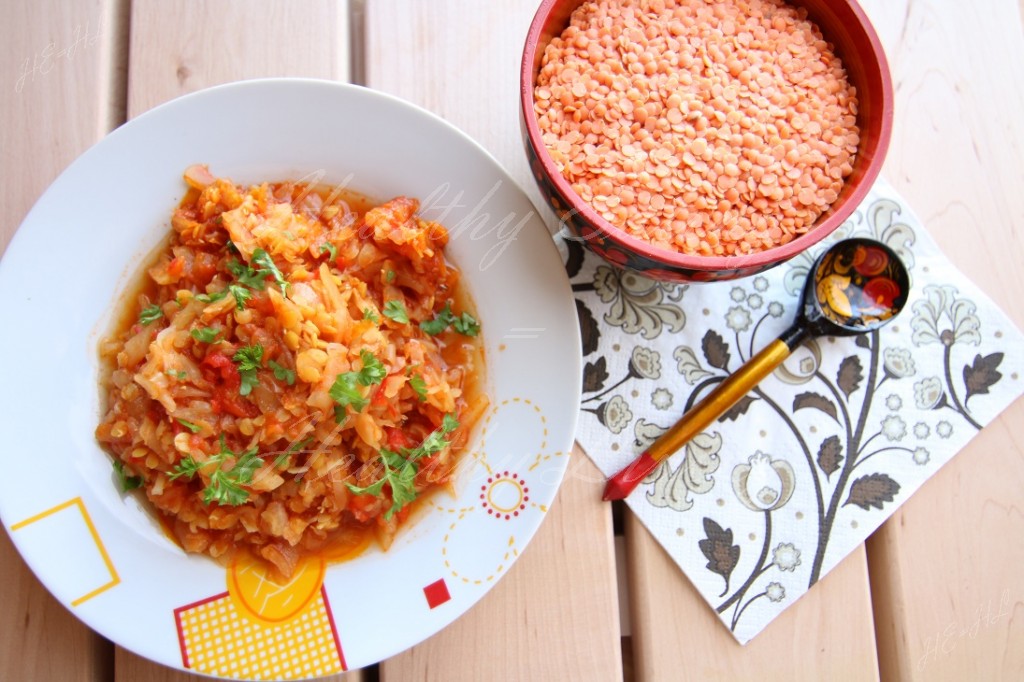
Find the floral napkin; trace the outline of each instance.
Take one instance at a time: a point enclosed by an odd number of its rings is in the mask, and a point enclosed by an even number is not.
[[[888,184],[880,180],[860,208],[824,245],[764,274],[732,282],[692,285],[660,284],[606,265],[575,242],[566,241],[567,268],[573,285],[582,330],[584,381],[578,441],[604,474],[611,476],[635,458],[710,389],[789,326],[795,315],[799,291],[815,256],[836,239],[865,235],[890,245],[910,266],[911,296],[901,315],[880,331],[856,337],[811,340],[706,431],[661,464],[627,499],[627,504],[665,548],[740,643],[747,642],[833,568],[994,417],[1022,393],[1022,336],[1010,320],[945,258],[914,215]]]

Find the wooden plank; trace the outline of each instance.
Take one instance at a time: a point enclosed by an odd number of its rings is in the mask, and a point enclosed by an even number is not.
[[[0,148],[4,149],[0,166],[1,254],[26,214],[49,184],[72,161],[107,132],[119,118],[116,102],[118,57],[122,54],[121,3],[117,0],[89,0],[68,5],[58,0],[21,0],[5,3],[5,17],[0,26],[0,40],[7,53],[0,80]],[[81,623],[48,593],[24,564],[6,533],[0,533],[0,626],[0,680],[86,680],[109,679],[112,657],[111,645]]]
[[[883,172],[908,201],[951,260],[1003,307],[1019,327],[1024,327],[1024,272],[1020,267],[1024,254],[1019,236],[1024,220],[1024,175],[1020,163],[1024,149],[1024,43],[1019,0],[990,2],[981,13],[959,3],[861,0],[880,33],[890,59],[897,95],[893,143]],[[978,679],[1024,679],[1024,572],[1024,516],[1019,505],[1024,484],[1024,401],[1018,400],[929,482],[874,535],[868,545],[882,676],[885,680]]]
[[[574,449],[569,472],[541,528],[508,574],[471,610],[430,639],[380,664],[381,678],[384,682],[413,680],[422,681],[456,682],[578,679],[620,681],[622,677],[610,507],[599,499],[605,479],[579,448]]]
[[[575,450],[567,479],[539,532],[511,570],[484,599],[452,625],[425,642],[381,665],[383,680],[621,679],[621,661],[610,508],[599,501],[603,478],[579,449]],[[483,3],[449,1],[413,4],[399,0],[368,0],[365,10],[366,84],[423,106],[462,129],[491,152],[521,186],[535,193],[520,141],[518,114],[518,64],[527,29],[537,5],[533,0],[505,0]]]
[[[239,0],[194,2],[187,0],[136,0],[132,3],[128,98],[128,115],[133,117],[163,102],[186,93],[227,82],[260,77],[286,76],[349,80],[349,58],[348,3],[329,0],[297,3]],[[205,678],[164,668],[118,647],[115,660],[115,679],[119,681],[152,680],[159,682],[181,682]],[[359,670],[326,679],[356,682],[363,677]]]
[[[308,77],[347,81],[349,77],[349,24],[348,3],[343,0],[319,0],[301,3],[241,0],[211,1],[170,0],[166,2],[143,0],[132,4],[128,97],[128,115],[133,117],[158,104],[183,94],[231,81],[268,77]]]
[[[630,588],[632,641],[636,680],[756,680],[773,681],[842,679],[849,681],[878,679],[866,561],[863,546],[857,549],[790,608],[745,646],[739,645],[672,560],[631,512],[626,520],[627,556]]]
[[[483,2],[448,0],[412,4],[398,0],[366,0],[365,83],[373,88],[386,91],[416,103],[452,123],[486,148],[518,182],[535,206],[545,207],[545,217],[551,226],[556,223],[534,182],[521,141],[519,117],[519,65],[528,27],[539,5],[539,0],[490,0]]]
[[[508,679],[621,679],[621,663],[610,510],[600,502],[601,476],[577,448],[569,476],[538,535],[508,575],[478,605],[456,623],[423,644],[383,664],[382,679],[419,679],[425,670],[430,680]],[[366,84],[414,102],[447,119],[486,147],[533,198],[537,197],[519,140],[517,67],[527,27],[537,6],[535,2],[506,0],[471,6],[456,1],[409,4],[396,0],[370,1],[366,7]]]

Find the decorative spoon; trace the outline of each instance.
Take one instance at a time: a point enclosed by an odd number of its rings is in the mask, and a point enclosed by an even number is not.
[[[607,482],[603,500],[623,500],[663,460],[705,429],[780,365],[802,342],[813,336],[843,336],[859,334],[880,328],[896,316],[906,303],[910,284],[908,271],[895,252],[880,242],[863,238],[850,238],[836,243],[819,256],[809,274],[802,293],[798,316],[793,325],[726,379],[685,414],[641,455]]]

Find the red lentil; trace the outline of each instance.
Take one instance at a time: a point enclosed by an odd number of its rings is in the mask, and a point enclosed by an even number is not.
[[[535,110],[546,148],[572,188],[615,226],[658,247],[694,255],[743,255],[780,245],[809,230],[839,194],[852,169],[859,142],[856,94],[838,57],[803,11],[778,0],[591,0],[574,11],[569,26],[546,47],[535,93]]]

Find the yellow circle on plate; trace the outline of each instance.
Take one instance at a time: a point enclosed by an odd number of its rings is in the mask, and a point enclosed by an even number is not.
[[[284,583],[275,580],[267,563],[244,554],[233,562],[228,573],[228,591],[239,611],[258,620],[270,623],[281,623],[295,618],[316,596],[321,587],[325,571],[325,562],[320,558],[309,558],[300,562],[290,580]]]

